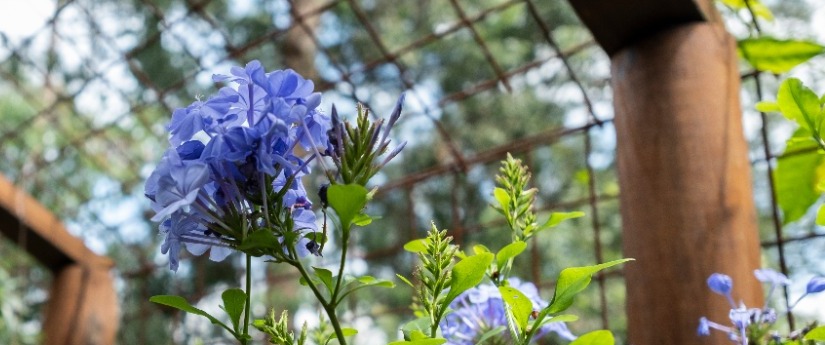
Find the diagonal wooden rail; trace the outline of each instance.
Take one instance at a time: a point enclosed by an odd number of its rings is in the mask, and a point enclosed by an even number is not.
[[[4,177],[0,175],[0,233],[19,245],[54,274],[43,326],[44,335],[43,344],[56,345],[105,345],[114,344],[119,321],[118,301],[110,272],[114,265],[109,258],[95,254],[87,248],[81,240],[71,235],[60,221],[45,207]]]
[[[593,34],[595,39],[610,56],[614,102],[624,255],[638,260],[625,266],[629,344],[730,344],[726,336],[718,333],[710,339],[699,339],[696,331],[701,315],[720,322],[727,320],[727,302],[707,289],[704,281],[714,271],[730,275],[736,283],[734,295],[749,305],[762,305],[762,289],[751,274],[760,264],[758,232],[739,97],[740,83],[734,39],[724,30],[710,0],[570,0],[577,13]]]

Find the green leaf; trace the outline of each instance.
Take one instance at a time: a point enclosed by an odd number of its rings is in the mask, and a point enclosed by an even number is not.
[[[820,115],[820,110],[819,98],[813,91],[808,88],[799,80],[795,78],[787,78],[780,86],[777,96],[777,103],[783,115],[787,118],[799,124],[801,128],[811,131],[817,131],[818,116]]]
[[[360,214],[362,209],[366,206],[368,190],[360,185],[354,184],[344,185],[336,184],[329,187],[327,194],[329,205],[334,209],[342,224],[345,228],[350,226],[355,218]]]
[[[747,0],[751,8],[756,16],[768,20],[773,20],[773,15],[769,9],[762,3],[758,0]],[[736,10],[745,10],[748,8],[748,4],[746,4],[745,0],[719,0],[724,4]]]
[[[815,219],[816,224],[821,226],[825,225],[825,205],[821,205],[818,210],[817,212],[816,221]]]
[[[506,265],[506,262],[510,259],[515,257],[520,254],[526,249],[527,245],[524,241],[516,241],[501,249],[496,255],[496,260],[497,266],[499,270]]]
[[[411,330],[408,332],[404,331],[405,335],[409,340],[396,341],[387,345],[439,345],[443,344],[447,342],[447,340],[442,338],[429,338],[425,333],[420,330]],[[427,325],[430,320],[425,320]]]
[[[254,256],[261,256],[265,254],[267,249],[281,250],[282,246],[278,239],[273,232],[268,229],[260,229],[249,234],[237,248],[239,250]]]
[[[499,334],[506,330],[507,329],[503,326],[499,326],[494,328],[487,331],[480,336],[475,344],[476,345],[481,345],[485,344],[485,341],[490,338]]]
[[[236,333],[220,321],[208,313],[189,304],[183,297],[171,295],[157,295],[150,298],[150,302],[167,306],[172,307],[185,312],[205,317],[210,320],[211,324],[216,324],[226,329],[235,336],[237,337],[237,333]]]
[[[466,257],[460,261],[453,267],[452,274],[452,279],[449,292],[444,302],[446,306],[461,293],[477,285],[483,279],[487,269],[493,260],[493,253],[482,253],[475,255]]]
[[[240,319],[243,313],[246,301],[246,295],[244,291],[240,289],[235,288],[226,290],[222,294],[222,298],[224,305],[224,309],[229,316],[233,327],[236,333],[240,333],[239,328]]]
[[[348,290],[339,297],[338,301],[342,300],[348,295],[352,293],[361,289],[373,286],[378,287],[391,288],[395,288],[395,283],[389,280],[377,279],[371,276],[364,276],[357,278],[359,285]],[[404,281],[412,286],[412,284],[406,279],[399,275],[396,275]],[[349,284],[349,282],[346,284],[345,285]],[[352,280],[349,281],[352,282]]]
[[[780,108],[778,104],[774,102],[766,101],[760,101],[754,106],[757,111],[765,113],[780,112]]]
[[[613,345],[615,342],[614,338],[611,332],[606,330],[597,330],[585,334],[577,338],[577,339],[570,343],[570,345]]]
[[[374,286],[392,288],[396,285],[392,281],[380,279],[377,279],[371,276],[362,276],[357,279],[360,284],[367,286]]]
[[[359,226],[363,227],[372,223],[373,219],[372,217],[363,213],[359,213],[353,220],[353,224]]]
[[[404,324],[401,328],[401,330],[405,337],[405,339],[412,340],[412,333],[417,331],[422,333],[429,330],[431,320],[430,320],[429,316],[424,316],[408,322]]]
[[[798,65],[825,51],[825,47],[814,42],[798,40],[781,40],[770,37],[760,37],[740,40],[738,44],[740,53],[745,60],[758,70],[779,74],[787,72]]]
[[[620,259],[597,265],[581,267],[566,268],[561,272],[557,281],[556,287],[553,299],[548,307],[549,313],[555,314],[564,311],[572,305],[575,296],[589,285],[592,275],[604,269],[629,261],[634,259]]]
[[[408,341],[395,341],[387,345],[439,345],[443,344],[447,342],[447,340],[442,338],[427,338],[425,339],[420,339]]]
[[[821,341],[825,341],[825,326],[821,326],[811,330],[807,333],[804,335],[804,339],[807,340]]]
[[[417,239],[409,242],[405,244],[403,248],[407,251],[413,253],[425,252],[427,250],[426,241],[425,239]]]
[[[487,253],[491,252],[487,247],[481,244],[477,244],[473,246],[473,252],[476,254]]]
[[[510,210],[510,205],[511,199],[507,191],[502,188],[498,187],[494,189],[494,197],[499,202],[500,207],[504,214],[509,220]]]
[[[586,213],[579,211],[574,212],[553,212],[550,217],[545,224],[542,225],[539,229],[541,230],[554,227],[558,225],[565,220],[583,217]]]
[[[304,235],[305,236],[303,237],[320,244],[328,242],[327,241],[327,237],[324,233],[320,232],[311,232]]]
[[[414,283],[413,285],[408,279],[403,276],[399,274],[396,274],[397,277],[412,288],[415,289]]]
[[[334,290],[333,274],[330,270],[316,267],[312,267],[316,275],[319,279],[327,288],[330,294],[332,294]]]
[[[810,133],[800,127],[788,141],[786,154],[790,152],[801,152],[790,155],[786,155],[778,159],[777,167],[773,172],[776,189],[777,201],[783,213],[783,223],[787,224],[800,219],[817,200],[820,194],[815,188],[822,179],[818,173],[825,165],[825,159],[815,151],[817,146],[815,142],[809,139]]]
[[[503,299],[516,320],[516,324],[521,334],[524,334],[529,320],[529,318],[533,311],[533,305],[529,298],[517,289],[507,286],[500,286],[499,289]]]
[[[573,322],[579,320],[579,317],[575,315],[571,314],[561,314],[563,315],[558,315],[550,317],[545,319],[545,323],[550,322]]]
[[[341,330],[342,334],[346,337],[352,336],[358,333],[357,329],[351,328],[342,328]],[[329,334],[325,342],[325,344],[327,344],[331,341],[335,339],[336,339],[336,334],[332,333],[333,334]]]

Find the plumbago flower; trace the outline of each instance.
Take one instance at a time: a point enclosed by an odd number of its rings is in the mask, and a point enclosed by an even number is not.
[[[742,303],[736,304],[732,296],[733,281],[729,276],[719,273],[712,274],[707,281],[707,285],[712,291],[725,297],[728,301],[731,307],[729,314],[730,326],[711,321],[704,317],[700,318],[697,333],[701,336],[709,336],[711,329],[725,332],[731,340],[739,344],[788,344],[812,330],[814,324],[784,339],[778,332],[769,330],[777,320],[777,313],[775,309],[768,306],[768,302],[773,294],[777,287],[790,285],[791,281],[783,274],[770,269],[758,269],[754,271],[754,275],[760,282],[770,285],[766,299],[765,305],[760,308],[749,308]],[[825,277],[814,277],[807,285],[806,293],[799,297],[795,303],[791,305],[791,309],[808,295],[825,291]]]
[[[242,67],[232,67],[230,75],[213,75],[213,81],[230,84],[205,100],[198,100],[186,107],[175,110],[168,125],[170,146],[146,182],[145,193],[155,213],[151,220],[160,222],[160,234],[165,237],[160,251],[169,256],[170,270],[179,268],[179,252],[183,247],[196,256],[209,252],[210,259],[220,261],[237,250],[246,255],[245,289],[231,288],[222,292],[223,308],[232,323],[226,323],[191,305],[183,297],[167,295],[153,296],[150,301],[204,317],[227,331],[243,345],[250,343],[249,329],[251,318],[251,258],[264,256],[268,262],[286,264],[297,269],[303,283],[310,288],[328,318],[333,334],[319,331],[325,338],[318,343],[327,343],[334,337],[343,345],[351,331],[341,325],[335,311],[348,294],[368,286],[393,287],[392,282],[366,277],[344,279],[350,230],[368,224],[372,219],[362,212],[371,195],[364,185],[405,146],[404,142],[389,151],[389,132],[400,116],[404,96],[400,97],[386,126],[382,119],[371,121],[367,109],[359,105],[356,125],[340,121],[333,106],[331,117],[318,110],[322,97],[313,91],[313,83],[291,70],[265,71],[257,60]],[[302,180],[310,173],[309,164],[314,161],[320,164],[330,183],[318,191],[325,217],[323,231],[319,231],[313,206]],[[311,253],[320,257],[328,235],[334,235],[340,246],[340,260],[336,275],[325,268],[305,266]],[[294,345],[285,327],[286,319],[277,322],[270,318],[255,321],[252,325],[270,336],[273,343]],[[337,216],[330,221],[337,231],[327,233],[327,207]],[[328,170],[324,160],[333,161],[335,170]]]
[[[478,343],[484,335],[500,327],[502,331],[508,326],[506,310],[506,306],[498,287],[492,283],[486,283],[470,289],[459,295],[450,305],[452,312],[446,315],[440,326],[447,345],[472,345]],[[523,293],[533,304],[535,312],[547,307],[548,303],[541,298],[535,285],[529,282],[522,282],[517,278],[509,278],[509,285]],[[554,333],[564,339],[571,341],[577,339],[575,335],[571,333],[564,322],[550,322],[543,325],[533,339],[538,339],[547,334]],[[509,344],[513,343],[506,332],[491,338],[485,343],[490,344]]]
[[[236,85],[221,88],[217,94],[205,100],[198,100],[187,107],[175,110],[168,126],[170,147],[146,182],[145,193],[156,213],[152,220],[161,222],[160,231],[165,238],[161,250],[169,256],[170,269],[177,270],[179,263],[179,249],[184,246],[191,254],[200,255],[209,251],[211,260],[222,261],[253,232],[266,229],[282,241],[284,235],[291,232],[301,235],[317,230],[314,213],[301,179],[309,172],[308,163],[321,155],[330,145],[327,133],[332,127],[331,118],[317,109],[320,103],[320,94],[313,92],[313,83],[291,70],[264,71],[259,61],[252,61],[244,67],[232,67],[230,75],[215,75],[212,80]],[[306,236],[292,236],[306,248],[309,253],[317,248]],[[305,158],[298,154],[298,148],[310,154]]]

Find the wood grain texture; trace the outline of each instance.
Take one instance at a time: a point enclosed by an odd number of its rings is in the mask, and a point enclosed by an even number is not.
[[[113,280],[108,270],[98,267],[91,267],[74,264],[65,267],[55,275],[52,283],[49,302],[46,310],[43,328],[44,334],[43,344],[56,345],[110,345],[115,344],[117,330],[120,318],[117,298],[114,287]]]
[[[752,306],[763,304],[762,289],[751,273],[760,265],[758,231],[752,193],[752,180],[742,126],[739,96],[740,86],[734,40],[720,27],[709,23],[696,23],[661,32],[616,53],[612,58],[615,115],[624,255],[638,260],[626,265],[627,307],[630,344],[730,344],[724,335],[716,335],[710,340],[697,338],[696,330],[700,316],[727,324],[729,307],[724,298],[709,291],[704,282],[712,272],[722,272],[734,278],[734,297]]]

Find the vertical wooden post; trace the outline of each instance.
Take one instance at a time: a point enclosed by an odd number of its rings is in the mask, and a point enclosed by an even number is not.
[[[624,254],[638,260],[625,266],[629,336],[629,344],[730,344],[724,335],[717,333],[710,342],[697,338],[698,319],[703,316],[727,325],[729,308],[724,298],[711,292],[704,282],[712,272],[723,272],[734,279],[734,298],[753,306],[760,306],[763,300],[761,287],[751,274],[760,264],[758,234],[751,187],[752,181],[742,126],[739,97],[740,83],[734,40],[720,26],[705,22],[677,26],[626,46],[611,56],[616,126]]]
[[[115,344],[115,340],[119,316],[118,303],[113,284],[108,268],[73,264],[62,269],[55,274],[51,287],[49,303],[46,310],[44,324],[44,339],[43,344],[58,345],[102,345]]]

